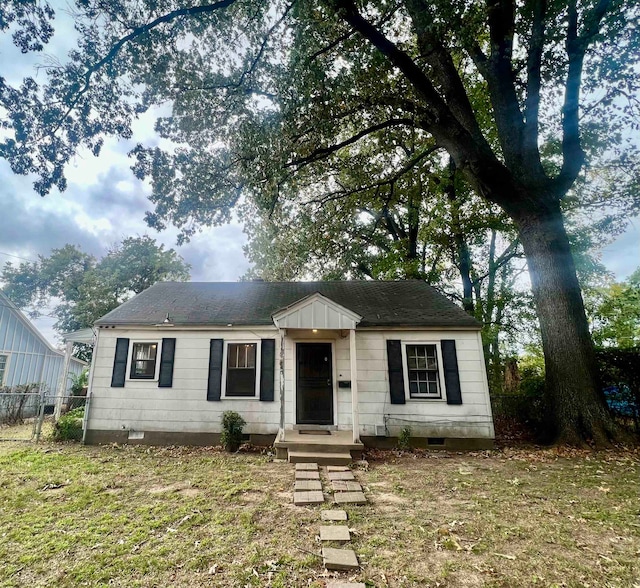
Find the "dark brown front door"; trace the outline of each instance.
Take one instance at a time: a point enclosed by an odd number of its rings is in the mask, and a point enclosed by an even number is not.
[[[332,370],[332,349],[330,343],[297,343],[296,347],[297,361],[297,382],[296,405],[297,424],[333,425],[333,393]]]

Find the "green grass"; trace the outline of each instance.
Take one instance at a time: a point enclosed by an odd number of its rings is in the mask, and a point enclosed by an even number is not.
[[[258,454],[226,454],[214,449],[163,448],[2,443],[0,453],[0,586],[282,586],[324,586],[327,577],[322,568],[316,537],[320,523],[318,509],[292,506],[293,468]],[[637,452],[576,452],[549,450],[505,450],[467,454],[423,453],[404,455],[376,454],[368,469],[355,472],[371,501],[367,506],[349,508],[352,543],[363,565],[360,573],[340,576],[366,582],[371,586],[621,586],[640,585],[640,460]]]

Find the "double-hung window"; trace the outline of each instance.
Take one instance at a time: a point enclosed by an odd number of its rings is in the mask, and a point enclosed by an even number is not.
[[[8,355],[0,355],[0,386],[2,386],[4,381],[5,373],[7,368],[8,360]]]
[[[438,368],[438,357],[437,346],[434,344],[406,344],[405,348],[406,352],[407,376],[407,380],[410,398],[442,398]]]
[[[156,379],[156,369],[158,353],[158,342],[134,342],[132,348],[130,366],[130,379],[143,379],[152,380]]]
[[[257,343],[227,343],[227,349],[225,397],[255,397],[257,393],[257,371],[256,367],[257,361]]]

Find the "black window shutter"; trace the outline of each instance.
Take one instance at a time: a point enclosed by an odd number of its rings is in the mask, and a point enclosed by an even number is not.
[[[441,340],[442,359],[443,363],[445,385],[448,404],[457,405],[462,404],[461,390],[460,383],[455,340]]]
[[[260,386],[260,401],[274,401],[274,395],[275,358],[275,339],[263,339],[261,345],[261,363]]]
[[[401,344],[401,340],[387,340],[387,351],[390,389],[391,404],[405,404],[405,393],[402,356]]]
[[[172,387],[173,377],[174,360],[176,340],[175,338],[163,338],[162,343],[161,359],[159,375],[158,387]]]
[[[116,345],[113,369],[112,374],[111,387],[125,387],[126,369],[128,356],[129,340],[128,338],[117,338]]]
[[[210,339],[210,349],[209,372],[207,394],[207,400],[212,401],[219,401],[221,397],[222,362],[223,360],[223,339]]]

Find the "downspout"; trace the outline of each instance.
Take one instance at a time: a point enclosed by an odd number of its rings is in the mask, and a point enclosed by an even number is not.
[[[358,392],[357,369],[357,357],[356,334],[355,328],[350,330],[349,342],[350,344],[350,361],[351,381],[352,403],[352,417],[353,443],[359,443],[359,407]]]
[[[279,327],[280,345],[280,380],[279,384],[280,392],[280,415],[279,438],[281,442],[285,441],[285,330],[280,328]]]

